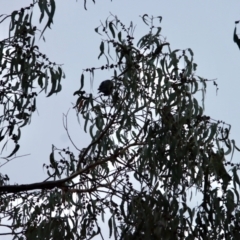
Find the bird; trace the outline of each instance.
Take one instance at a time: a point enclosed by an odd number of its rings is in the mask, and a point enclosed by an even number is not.
[[[105,95],[103,96],[108,96],[112,94],[113,88],[113,81],[109,80],[106,80],[102,82],[101,83],[98,89],[100,91],[97,93],[102,93]]]

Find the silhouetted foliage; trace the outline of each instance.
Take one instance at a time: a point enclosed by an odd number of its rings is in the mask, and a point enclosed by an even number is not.
[[[1,60],[0,71],[1,76],[0,85],[0,103],[1,107],[0,122],[1,126],[0,133],[0,139],[3,143],[2,150],[7,146],[9,141],[13,142],[15,146],[8,158],[12,157],[18,150],[20,146],[19,142],[21,135],[21,128],[30,122],[32,113],[36,111],[36,98],[38,94],[36,87],[39,86],[41,90],[46,92],[48,96],[61,91],[61,78],[64,77],[61,67],[54,62],[50,61],[48,57],[40,51],[38,46],[35,43],[35,38],[39,31],[36,26],[32,25],[33,8],[37,3],[41,11],[40,23],[47,12],[48,17],[48,21],[41,34],[42,35],[46,28],[51,26],[53,16],[55,8],[54,1],[36,1],[28,6],[14,11],[9,15],[0,15],[0,23],[8,21],[10,26],[9,30],[8,37],[0,41],[0,62]]]
[[[229,139],[230,126],[222,121],[216,121],[204,114],[204,98],[209,80],[196,75],[197,65],[194,61],[192,49],[172,50],[170,43],[166,42],[161,32],[162,17],[150,17],[146,14],[141,17],[149,31],[137,41],[134,37],[135,26],[131,23],[127,28],[117,17],[110,15],[105,22],[94,30],[102,37],[99,58],[105,56],[106,64],[92,68],[86,68],[81,75],[80,88],[73,93],[76,98],[76,112],[83,124],[84,131],[89,133],[91,140],[86,146],[79,146],[73,142],[73,148],[59,149],[53,145],[48,165],[44,165],[48,174],[46,181],[25,185],[9,185],[7,176],[1,178],[0,194],[1,210],[1,220],[6,218],[10,224],[0,225],[10,229],[11,234],[17,239],[90,239],[95,237],[103,240],[103,232],[98,223],[105,221],[109,229],[109,236],[114,239],[236,239],[240,237],[239,225],[239,165],[226,160],[225,156],[231,154],[231,159],[235,149],[239,151],[234,141]],[[105,95],[88,93],[84,89],[86,74],[92,79],[102,70],[106,70],[113,87],[111,94],[107,94],[100,88]],[[64,127],[68,134],[67,118],[66,114]],[[21,88],[22,92],[26,88],[31,89],[31,83]],[[231,166],[230,171],[225,165]],[[194,198],[197,193],[197,203]]]

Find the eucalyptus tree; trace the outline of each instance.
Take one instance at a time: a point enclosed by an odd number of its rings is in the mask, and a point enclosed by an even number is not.
[[[115,16],[110,15],[105,22],[94,30],[101,36],[100,50],[98,58],[106,62],[98,66],[85,68],[81,76],[79,89],[74,92],[76,103],[75,107],[78,119],[85,132],[91,136],[91,141],[83,148],[71,140],[72,148],[60,149],[53,145],[49,160],[45,167],[49,176],[43,181],[26,185],[8,185],[7,176],[2,178],[0,189],[1,211],[1,226],[11,230],[10,234],[16,239],[89,239],[93,238],[104,239],[104,222],[109,230],[109,236],[114,239],[238,239],[240,234],[239,227],[239,165],[231,162],[232,156],[235,149],[239,151],[234,140],[229,139],[230,126],[222,121],[217,121],[204,114],[204,98],[209,80],[197,75],[197,65],[194,61],[192,49],[172,50],[170,43],[165,41],[161,31],[161,17],[150,17],[145,14],[142,19],[148,30],[140,39],[135,39],[135,27],[132,22],[128,27]],[[96,95],[85,90],[85,83],[90,80],[93,85],[100,71],[107,71],[108,79],[104,79]],[[51,77],[58,77],[48,95],[60,91],[60,68],[56,71],[47,64]],[[33,77],[30,71],[18,73],[19,67],[10,68],[10,75]],[[22,92],[31,89],[33,79],[25,82],[29,85],[19,85]],[[45,89],[48,81],[40,82],[45,76],[37,78],[41,89]],[[38,49],[31,44],[30,60]],[[7,54],[11,57],[15,46],[11,46]],[[51,20],[47,5],[44,11]],[[13,13],[10,18],[18,26]],[[64,126],[68,134],[67,116]],[[3,219],[8,219],[9,224],[2,224]],[[19,83],[24,83],[24,79],[19,78]],[[197,204],[195,194],[199,195]],[[21,10],[14,15],[21,15]],[[37,63],[37,59],[31,66]]]

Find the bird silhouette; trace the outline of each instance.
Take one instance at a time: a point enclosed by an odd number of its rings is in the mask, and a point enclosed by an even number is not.
[[[106,80],[102,82],[101,83],[98,89],[99,91],[99,93],[103,93],[105,95],[103,96],[108,96],[112,94],[113,88],[113,82],[110,80]]]

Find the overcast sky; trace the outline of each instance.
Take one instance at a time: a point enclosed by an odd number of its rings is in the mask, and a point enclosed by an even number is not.
[[[66,113],[76,99],[73,94],[79,87],[79,81],[82,70],[88,67],[101,66],[97,58],[99,53],[99,45],[101,41],[101,37],[95,33],[94,29],[112,13],[127,25],[132,21],[137,25],[135,32],[136,39],[147,33],[148,29],[143,23],[139,16],[145,14],[163,17],[162,24],[162,34],[171,45],[172,50],[189,48],[193,50],[198,69],[196,74],[208,79],[217,79],[219,90],[217,96],[215,87],[210,82],[207,92],[205,106],[206,110],[205,114],[210,115],[213,119],[222,120],[232,125],[231,137],[240,145],[240,127],[239,123],[240,113],[239,109],[240,65],[240,52],[233,40],[234,21],[240,19],[240,2],[236,0],[226,1],[174,0],[112,0],[97,0],[95,5],[88,0],[86,12],[83,7],[83,0],[75,1],[56,0],[57,7],[52,30],[48,29],[45,34],[46,42],[36,39],[41,51],[47,55],[49,59],[58,63],[64,64],[63,68],[67,78],[63,80],[63,90],[58,95],[46,98],[43,93],[37,100],[37,107],[39,115],[35,112],[31,124],[23,129],[22,136],[20,143],[21,148],[17,155],[32,154],[24,158],[18,158],[1,168],[1,172],[8,174],[12,183],[25,184],[44,180],[46,176],[42,167],[43,163],[48,163],[52,143],[60,149],[70,145],[62,125],[62,114]],[[71,110],[69,114],[69,129],[74,142],[80,147],[86,147],[90,139],[79,125],[75,116],[75,111]],[[5,13],[9,14],[13,11],[26,6],[33,1],[23,0],[9,0],[0,2],[1,14]],[[96,89],[102,80],[109,78],[113,74],[106,71],[100,74],[95,73],[94,88],[93,94],[97,94]],[[1,24],[0,29],[0,36],[7,34],[8,26]],[[235,154],[234,161],[238,161],[239,154]],[[86,84],[85,89],[90,91],[90,84]]]

